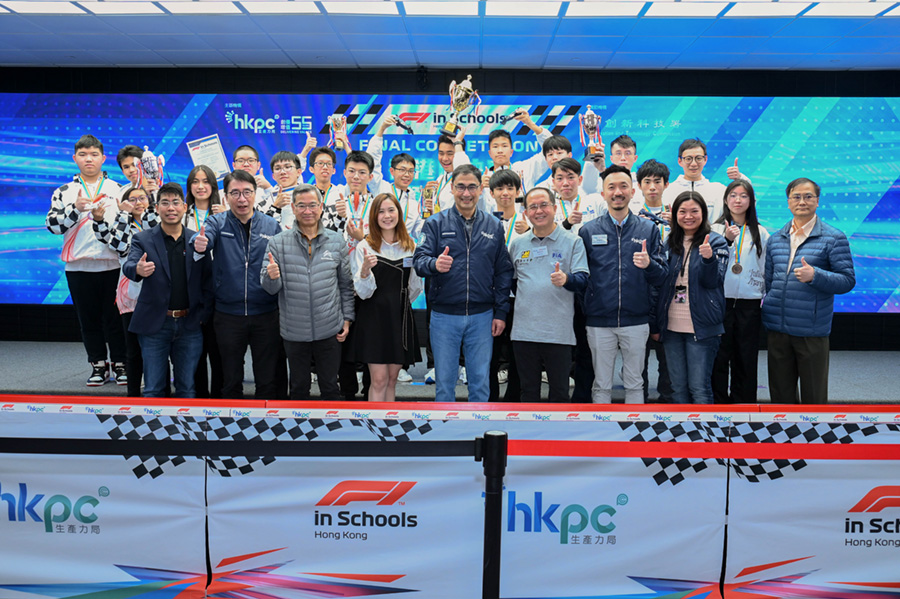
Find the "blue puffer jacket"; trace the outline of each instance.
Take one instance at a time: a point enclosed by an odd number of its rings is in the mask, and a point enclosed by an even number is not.
[[[598,327],[621,327],[648,324],[650,316],[652,287],[657,287],[666,279],[667,269],[658,227],[647,220],[630,213],[622,226],[617,226],[607,213],[581,226],[579,235],[584,243],[591,275],[584,296],[583,303],[587,326]],[[651,262],[646,269],[640,269],[634,263],[634,254],[640,251],[644,240]]]
[[[454,206],[429,217],[423,227],[421,244],[416,248],[413,259],[416,272],[427,280],[428,290],[427,299],[433,311],[452,315],[479,314],[493,309],[494,319],[505,319],[509,308],[509,299],[513,268],[505,243],[503,226],[497,218],[480,210],[476,210],[471,239],[466,231],[464,219]],[[436,258],[444,251],[445,247],[449,247],[449,255],[454,259],[450,271],[446,273],[439,273],[435,268]]]
[[[768,330],[801,337],[824,337],[830,334],[832,322],[834,295],[847,293],[853,289],[856,281],[851,252],[847,238],[842,232],[818,218],[808,238],[797,248],[792,266],[788,264],[790,253],[790,235],[793,221],[788,222],[783,228],[770,236],[766,250],[765,278],[767,294],[763,302],[762,313],[763,324]],[[801,257],[815,269],[814,277],[810,283],[801,283],[794,274],[794,269],[802,266]]]
[[[725,313],[724,281],[730,253],[728,245],[724,237],[712,231],[709,242],[713,253],[711,258],[705,259],[700,256],[698,248],[692,249],[688,269],[689,273],[688,284],[689,303],[695,338],[699,340],[723,334]],[[652,316],[650,333],[659,333],[663,340],[667,331],[669,307],[674,297],[676,283],[684,258],[683,254],[676,254],[669,249],[668,254],[668,276],[659,290],[654,312]]]
[[[205,232],[209,242],[207,251],[213,251],[212,263],[215,283],[215,310],[231,315],[242,316],[265,314],[277,309],[277,296],[270,295],[261,287],[259,275],[266,253],[269,240],[281,231],[280,224],[273,218],[255,210],[250,222],[250,240],[248,248],[244,226],[229,210],[209,217],[205,224]]]

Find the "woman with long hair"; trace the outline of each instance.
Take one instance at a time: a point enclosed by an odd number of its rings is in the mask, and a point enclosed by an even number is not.
[[[710,229],[706,201],[698,194],[688,191],[678,195],[672,206],[673,217],[670,234],[667,240],[669,275],[659,290],[655,310],[651,317],[653,338],[664,343],[675,403],[712,403],[711,373],[720,338],[724,331],[725,302],[723,288],[728,255],[728,246],[724,238]]]
[[[357,295],[356,318],[351,332],[349,360],[368,364],[371,380],[368,396],[369,401],[394,401],[397,378],[401,367],[419,361],[420,350],[414,325],[411,304],[423,290],[422,279],[413,271],[412,260],[415,244],[405,228],[400,202],[391,194],[383,193],[374,198],[369,215],[369,233],[357,246],[351,256],[351,270]]]
[[[757,399],[757,373],[761,316],[761,301],[765,291],[765,248],[769,234],[758,222],[755,195],[752,185],[746,180],[735,180],[725,189],[723,214],[712,226],[712,230],[724,236],[731,249],[724,285],[726,308],[723,337],[713,367],[712,384],[715,403],[755,403]],[[729,370],[731,375],[731,382],[729,391]]]

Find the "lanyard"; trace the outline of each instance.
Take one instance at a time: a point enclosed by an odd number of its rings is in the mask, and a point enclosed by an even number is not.
[[[661,224],[657,225],[657,226],[660,232],[661,238],[662,240],[665,236],[665,226]],[[655,213],[649,206],[645,201],[644,203],[644,209],[648,212],[652,214],[656,214]]]
[[[516,221],[518,216],[518,212],[516,212],[510,220],[505,242],[506,247],[509,247],[510,242],[512,234],[514,230]]]
[[[143,231],[143,227],[140,221],[140,219],[135,219],[132,214],[132,223],[139,231]]]
[[[735,264],[739,264],[741,255],[742,247],[746,225],[742,225],[740,232],[740,235],[738,243],[738,246],[735,258]]]
[[[449,181],[450,179],[450,173],[446,173],[441,177],[441,182],[438,187],[437,193],[435,195],[433,202],[434,205],[433,212],[436,213],[440,211],[440,196],[442,191]]]
[[[371,197],[367,195],[363,203],[361,212],[357,210],[358,208],[358,204],[354,209],[352,199],[351,197],[351,212],[354,218],[361,220],[365,217],[366,211]],[[358,198],[358,192],[354,192],[354,197]]]
[[[407,217],[409,202],[408,195],[406,204],[403,204],[401,197],[402,198],[403,193],[408,193],[408,189],[404,192],[399,192],[395,184],[391,184],[392,189],[394,193],[395,198],[400,202],[403,209],[403,219],[405,223]]]
[[[105,177],[101,177],[100,183],[97,188],[96,195],[92,195],[89,191],[84,181],[83,177],[79,176],[79,180],[83,189],[85,193],[92,202],[92,203],[96,202],[101,195],[101,191],[102,187],[105,182]]]
[[[201,223],[199,219],[199,209],[194,206],[194,214],[196,226],[196,231],[200,231],[201,227]],[[208,209],[203,219],[203,223],[204,225],[212,209]]]
[[[328,198],[334,186],[332,184],[326,191],[324,194],[323,205],[327,205]]]

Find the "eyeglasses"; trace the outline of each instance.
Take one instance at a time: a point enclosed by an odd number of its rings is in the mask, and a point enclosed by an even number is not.
[[[333,168],[334,164],[332,162],[326,161],[317,161],[313,163],[314,168],[315,167],[322,168]]]
[[[173,207],[177,208],[183,206],[184,202],[180,200],[162,200],[158,202],[158,206],[164,208]]]
[[[613,157],[620,158],[625,157],[630,158],[635,156],[635,153],[631,151],[617,151],[613,152]]]
[[[245,189],[243,190],[233,190],[228,192],[227,195],[231,198],[235,200],[239,199],[242,195],[246,199],[252,199],[255,194],[255,190],[251,189]]]
[[[370,173],[366,170],[347,169],[346,173],[348,178],[367,177]]]
[[[411,168],[395,168],[393,170],[400,174],[407,175],[413,175],[417,172],[415,168],[409,169]]]
[[[318,202],[313,204],[294,204],[294,206],[297,210],[301,212],[310,211],[315,211],[320,205]]]
[[[457,193],[462,194],[464,193],[475,194],[478,190],[480,186],[475,184],[467,185],[458,184],[454,185],[454,189]]]
[[[818,198],[818,196],[811,194],[805,194],[801,195],[799,194],[789,195],[789,199],[794,202],[798,202],[802,199],[806,202],[810,202]]]
[[[750,199],[748,194],[744,193],[740,194],[736,193],[731,193],[733,194],[729,194],[728,199],[730,200],[739,199],[744,200],[748,200]]]
[[[525,209],[532,212],[540,210],[546,210],[555,205],[549,202],[542,202],[540,203],[532,204]]]
[[[239,158],[234,160],[234,163],[238,165],[245,166],[256,164],[260,161],[254,158]]]
[[[273,173],[288,172],[293,170],[296,168],[295,165],[289,164],[287,165],[282,165],[276,166],[272,169]]]
[[[699,164],[705,162],[707,158],[706,154],[701,156],[681,156],[681,160],[688,164],[695,163]]]

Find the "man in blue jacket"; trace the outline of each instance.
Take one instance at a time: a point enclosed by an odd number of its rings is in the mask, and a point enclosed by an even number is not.
[[[213,250],[213,268],[215,279],[215,301],[214,326],[224,369],[223,396],[228,399],[242,399],[243,393],[244,357],[249,344],[251,352],[257,399],[281,399],[287,396],[286,360],[280,335],[277,297],[268,294],[261,286],[259,274],[266,256],[268,241],[281,231],[277,220],[255,209],[257,182],[252,174],[237,169],[224,178],[224,187],[230,210],[209,217],[193,241],[195,250],[201,254]]]
[[[591,399],[595,403],[610,403],[614,365],[617,353],[621,348],[623,359],[623,374],[627,403],[643,403],[644,395],[642,376],[646,343],[649,335],[652,290],[664,281],[668,271],[662,252],[660,233],[654,224],[633,214],[628,208],[634,192],[632,176],[628,168],[614,164],[601,173],[602,191],[609,213],[586,223],[579,232],[587,253],[590,278],[584,301],[588,340],[592,353],[595,376]]]
[[[211,271],[208,257],[195,254],[189,242],[195,233],[182,226],[182,219],[186,210],[182,188],[176,183],[169,182],[158,190],[157,210],[161,221],[159,226],[144,230],[133,237],[128,258],[122,268],[126,277],[143,284],[129,329],[139,337],[144,369],[144,397],[162,397],[167,386],[168,365],[171,358],[175,380],[175,396],[181,398],[195,398],[194,375],[202,350],[201,322],[208,318],[212,302]]]
[[[798,403],[797,384],[799,378],[801,403],[826,403],[828,398],[829,342],[833,311],[834,295],[848,293],[855,285],[855,273],[848,240],[842,232],[819,219],[816,214],[821,190],[819,185],[807,178],[797,178],[787,186],[788,206],[794,217],[783,228],[770,236],[766,249],[765,282],[767,293],[762,306],[762,320],[768,331],[768,364],[770,395],[773,403]]]
[[[436,379],[436,402],[454,402],[459,352],[462,345],[468,376],[469,401],[486,402],[489,397],[489,370],[494,336],[500,335],[505,327],[513,269],[505,244],[503,225],[497,218],[476,208],[482,189],[480,171],[469,163],[455,168],[450,183],[456,205],[433,216],[424,223],[422,241],[414,253],[414,266],[418,274],[426,278],[428,286],[428,300],[431,305],[430,337],[435,361]]]

